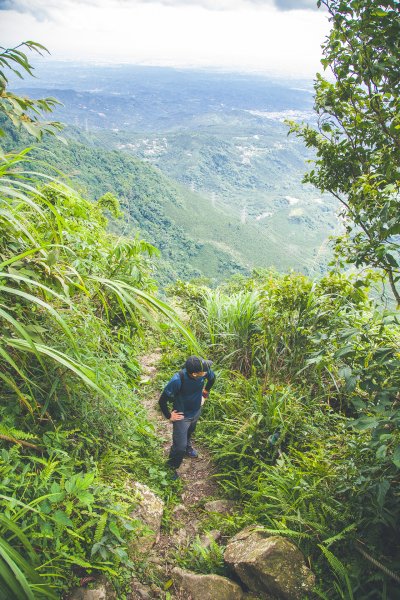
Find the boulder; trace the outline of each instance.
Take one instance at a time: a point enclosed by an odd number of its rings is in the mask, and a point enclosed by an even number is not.
[[[95,589],[76,588],[72,591],[70,597],[69,595],[69,600],[108,600],[104,586],[101,586]]]
[[[117,600],[117,596],[116,593],[109,582],[108,582],[103,578],[101,578],[101,581],[95,582],[93,589],[83,588],[85,587],[74,588],[69,596],[69,600]]]
[[[179,519],[183,518],[188,512],[188,508],[183,504],[178,504],[180,505],[175,506],[171,513],[174,518]]]
[[[193,600],[242,600],[243,596],[243,592],[240,586],[228,578],[213,574],[205,575],[198,574],[175,567],[172,571],[172,578],[177,589],[186,594]]]
[[[164,502],[157,496],[144,484],[137,482],[129,482],[129,488],[133,493],[138,503],[136,507],[130,516],[140,521],[151,531],[147,531],[145,535],[142,535],[129,545],[131,552],[139,552],[144,553],[148,552],[159,538],[164,506]]]
[[[300,600],[310,594],[315,583],[315,577],[305,564],[304,557],[298,548],[286,538],[279,536],[271,536],[261,528],[256,526],[251,526],[246,528],[229,540],[224,556],[225,560],[249,589],[257,594],[266,594],[283,600]]]
[[[178,548],[182,546],[187,546],[189,542],[189,535],[188,531],[184,528],[180,528],[178,531],[174,532],[172,539],[172,542],[175,547]]]
[[[225,514],[229,514],[234,512],[235,507],[235,503],[231,500],[225,499],[216,500],[207,502],[204,506],[205,511],[218,513]]]

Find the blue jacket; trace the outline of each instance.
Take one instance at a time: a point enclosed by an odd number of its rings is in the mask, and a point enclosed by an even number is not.
[[[198,378],[191,378],[185,369],[182,369],[183,377],[183,382],[181,382],[180,372],[176,372],[165,387],[159,401],[160,407],[166,418],[170,418],[170,413],[167,406],[169,401],[173,401],[173,410],[183,413],[185,417],[191,418],[197,413],[201,406],[203,389],[210,390],[215,381],[215,374],[210,368],[205,376]],[[205,384],[205,379],[208,382]]]

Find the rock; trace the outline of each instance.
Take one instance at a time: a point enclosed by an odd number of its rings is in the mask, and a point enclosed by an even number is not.
[[[104,576],[100,576],[91,584],[92,586],[91,590],[85,587],[74,588],[71,593],[68,597],[69,600],[117,600],[117,596],[115,590],[111,584]]]
[[[148,562],[152,563],[153,564],[162,565],[165,563],[165,559],[164,559],[157,554],[151,553],[147,558]]]
[[[145,586],[137,586],[135,590],[139,596],[142,600],[151,600],[153,597],[153,595],[150,589]]]
[[[83,588],[75,588],[69,597],[69,600],[116,600],[117,597],[115,592],[111,589],[110,585],[102,584],[97,583],[95,588],[91,589]]]
[[[69,600],[106,600],[106,593],[105,589],[102,585],[101,587],[96,589],[76,588],[73,589],[70,596],[69,595]]]
[[[200,543],[203,548],[208,549],[211,545],[213,542],[217,542],[221,537],[221,532],[217,530],[212,530],[208,532],[207,532],[200,537]]]
[[[183,462],[179,468],[179,472],[182,476],[182,474],[187,474],[191,472],[193,468],[193,465],[191,461],[189,460],[187,460]]]
[[[153,598],[154,594],[149,586],[143,584],[135,578],[132,581],[131,596],[135,600],[149,600]]]
[[[162,593],[162,589],[160,587],[153,583],[154,584],[151,584],[150,588],[154,594],[159,595],[163,594]]]
[[[183,515],[188,512],[188,510],[186,506],[182,504],[178,504],[180,505],[175,506],[171,513],[173,517],[178,518],[182,518]]]
[[[229,514],[233,512],[235,508],[235,502],[225,499],[217,500],[208,502],[204,505],[204,509],[208,512],[214,512],[224,514]]]
[[[213,574],[207,575],[202,575],[194,573],[175,567],[172,571],[172,578],[176,587],[189,595],[192,600],[242,600],[243,596],[243,592],[239,585],[225,577]]]
[[[130,551],[145,553],[149,551],[158,539],[160,534],[160,530],[164,507],[164,502],[157,496],[144,484],[137,482],[130,482],[129,487],[133,492],[138,502],[137,506],[130,516],[139,520],[153,533],[142,535],[130,544]]]
[[[269,536],[261,527],[251,526],[246,528],[229,540],[224,556],[226,563],[231,566],[239,577],[251,591],[257,594],[269,594],[285,600],[300,600],[310,593],[315,583],[315,577],[305,564],[303,555],[297,547],[285,538],[278,536]]]
[[[189,540],[189,535],[186,529],[182,528],[175,532],[171,541],[172,541],[175,547],[183,546],[188,544]]]

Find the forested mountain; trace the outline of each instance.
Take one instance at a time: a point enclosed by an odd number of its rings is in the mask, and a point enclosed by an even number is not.
[[[261,77],[196,71],[122,66],[117,68],[100,66],[87,67],[67,64],[62,67],[50,64],[39,82],[43,87],[23,89],[31,95],[53,95],[65,104],[54,112],[56,117],[70,124],[65,135],[86,145],[126,152],[156,166],[171,180],[179,184],[180,209],[168,202],[168,191],[162,210],[178,228],[183,227],[189,238],[204,247],[198,257],[188,257],[194,268],[203,274],[217,279],[237,268],[274,267],[280,270],[296,269],[311,274],[323,271],[330,256],[328,237],[340,227],[336,215],[337,201],[328,196],[319,194],[310,186],[301,186],[306,161],[311,155],[295,137],[288,138],[284,118],[312,118],[312,97],[304,82],[272,81]],[[215,254],[222,257],[218,263],[209,257]],[[189,215],[194,211],[197,215],[195,220]],[[152,241],[158,245],[157,236]]]
[[[206,234],[203,240],[198,233],[192,236],[192,230],[190,226],[191,215],[195,213],[199,206],[203,206],[202,219],[195,220],[197,226],[202,222],[206,228],[208,211],[214,215],[213,228],[218,232],[217,222],[221,224],[221,229],[230,230],[225,214],[211,207],[211,203],[202,197],[187,191],[167,178],[160,172],[151,166],[135,158],[116,151],[107,151],[99,147],[88,146],[69,140],[67,144],[51,139],[44,142],[34,154],[38,158],[58,169],[67,176],[70,185],[80,190],[93,200],[110,191],[118,197],[123,214],[112,222],[111,228],[117,233],[134,236],[139,230],[146,239],[157,247],[163,253],[157,264],[158,279],[164,283],[172,282],[177,278],[190,278],[205,274],[211,278],[219,278],[226,273],[244,272],[248,269],[239,252],[235,254],[221,244],[221,248],[209,240],[210,236]],[[15,135],[6,147],[23,147],[27,140],[19,135]],[[186,215],[190,227],[184,228]],[[48,173],[55,173],[51,169],[47,168]]]

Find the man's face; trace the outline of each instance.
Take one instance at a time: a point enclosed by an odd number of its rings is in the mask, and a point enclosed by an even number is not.
[[[205,371],[201,371],[199,372],[195,372],[190,374],[190,378],[191,377],[195,379],[203,377],[208,373]]]

